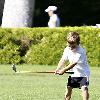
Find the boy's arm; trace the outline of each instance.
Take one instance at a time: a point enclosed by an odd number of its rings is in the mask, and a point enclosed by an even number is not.
[[[59,72],[64,65],[64,60],[62,58],[59,62],[57,67],[55,71],[55,75],[57,73],[59,73]]]
[[[68,60],[67,53],[67,48],[65,48],[62,56],[58,64],[58,66],[55,71],[55,74],[59,73],[59,72],[62,68],[63,67],[64,67],[65,60],[66,62]]]
[[[74,67],[77,63],[70,63],[68,66],[60,70],[59,73],[61,75],[65,73],[67,71]]]

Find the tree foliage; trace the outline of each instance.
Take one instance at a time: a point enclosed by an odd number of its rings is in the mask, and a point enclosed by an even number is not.
[[[48,19],[49,19],[48,15],[44,11],[48,6],[53,5],[57,6],[58,7],[58,11],[57,12],[61,20],[61,26],[73,26],[90,25],[94,25],[98,23],[100,23],[100,0],[35,0],[35,11],[32,13],[34,13],[33,24],[32,26],[37,27],[42,27],[47,26]],[[5,0],[0,0],[0,25],[1,23],[2,14],[4,3]]]
[[[34,13],[35,13],[34,20],[34,26],[47,26],[48,16],[44,11],[49,5],[54,5],[58,7],[58,15],[60,16],[61,22],[61,26],[66,26],[66,25],[70,26],[74,26],[79,25],[77,26],[84,25],[95,25],[96,23],[100,23],[100,13],[99,15],[100,7],[100,0],[95,0],[97,1],[93,0],[92,1],[90,0],[76,0],[78,1],[74,0],[36,0],[36,2],[35,9],[36,9]]]

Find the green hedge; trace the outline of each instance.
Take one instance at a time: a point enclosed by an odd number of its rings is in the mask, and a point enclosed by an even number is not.
[[[100,66],[100,29],[96,28],[88,27],[65,27],[63,28],[57,28],[53,29],[45,28],[28,28],[12,29],[8,28],[10,29],[3,28],[5,29],[0,28],[0,63],[3,64],[10,64],[15,63],[19,64],[23,63],[30,64],[44,64],[53,65],[57,65],[58,62],[63,52],[63,50],[66,46],[66,36],[70,31],[74,31],[79,32],[81,39],[81,43],[82,45],[86,50],[88,61],[91,66]]]

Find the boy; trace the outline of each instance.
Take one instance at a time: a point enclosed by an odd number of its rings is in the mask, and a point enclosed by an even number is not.
[[[88,81],[90,73],[88,65],[86,59],[85,51],[84,50],[80,45],[80,38],[78,33],[76,32],[70,32],[67,37],[67,41],[68,45],[64,50],[61,60],[59,61],[57,69],[55,70],[55,74],[59,73],[60,74],[64,74],[64,72],[70,70],[70,69],[75,73],[73,74],[70,76],[69,76],[67,85],[65,95],[65,100],[70,100],[72,92],[72,89],[75,88],[80,88],[82,92],[82,94],[83,100],[89,100],[89,95],[88,91],[89,79]],[[63,68],[65,60],[69,60],[69,64],[68,66]]]

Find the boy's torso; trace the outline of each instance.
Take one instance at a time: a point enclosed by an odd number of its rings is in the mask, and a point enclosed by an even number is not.
[[[79,46],[77,47],[79,48],[75,48],[77,49],[73,51],[68,47],[66,47],[64,52],[67,52],[65,53],[67,57],[66,58],[70,61],[68,62],[73,63],[77,62],[77,63],[71,70],[75,73],[71,75],[73,76],[71,77],[82,77],[89,76],[90,72],[89,73],[89,68],[86,60],[86,56],[83,48]]]

